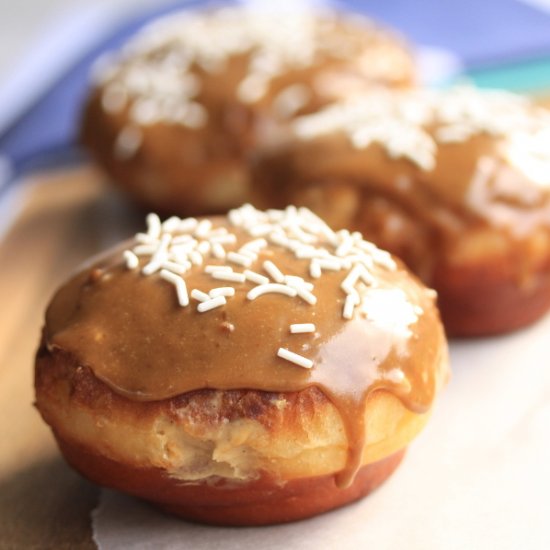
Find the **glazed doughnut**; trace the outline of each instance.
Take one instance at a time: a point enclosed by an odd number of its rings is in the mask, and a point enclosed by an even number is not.
[[[274,207],[292,204],[308,206],[335,228],[347,227],[360,231],[370,240],[402,258],[425,283],[438,291],[442,318],[447,331],[452,335],[473,336],[500,333],[523,327],[544,314],[550,306],[550,115],[526,98],[505,92],[459,87],[444,91],[372,92],[359,100],[340,103],[294,121],[294,137],[284,147],[265,151],[256,168],[256,205]]]
[[[315,515],[358,499],[380,485],[399,464],[405,448],[427,422],[435,398],[448,375],[446,341],[432,291],[423,286],[400,262],[354,233],[334,231],[307,209],[262,212],[246,205],[222,218],[171,218],[161,223],[156,215],[149,215],[147,232],[89,264],[58,290],[47,309],[44,333],[35,364],[36,406],[51,428],[67,461],[90,480],[148,500],[168,511],[192,520],[229,525],[259,525],[291,521]]]
[[[274,141],[295,114],[310,112],[345,94],[357,93],[374,85],[407,86],[414,80],[414,67],[411,55],[401,39],[360,17],[318,11],[274,12],[235,6],[206,11],[185,11],[162,18],[145,27],[119,52],[97,64],[94,87],[83,115],[82,140],[109,179],[136,201],[152,210],[186,215],[221,213],[247,202],[250,182],[247,157],[260,142]]]

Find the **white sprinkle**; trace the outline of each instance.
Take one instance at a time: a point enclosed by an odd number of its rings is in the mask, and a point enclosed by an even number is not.
[[[164,261],[160,266],[164,269],[178,274],[182,274],[186,272],[191,266],[190,262],[181,263],[170,261]]]
[[[151,213],[146,216],[146,221],[148,228],[147,232],[150,237],[154,239],[159,239],[161,232],[161,223],[160,219],[157,214]]]
[[[167,258],[167,254],[168,246],[171,240],[171,235],[167,234],[163,234],[161,238],[160,242],[149,263],[141,270],[144,275],[150,275],[154,273],[160,269],[163,263]]]
[[[303,323],[301,324],[291,324],[290,327],[290,331],[292,334],[307,333],[311,333],[315,332],[316,328],[315,324],[311,323]]]
[[[273,230],[273,226],[270,224],[260,224],[250,228],[248,231],[251,236],[256,237],[262,237],[267,235]]]
[[[175,274],[170,271],[163,269],[160,273],[160,277],[169,282],[175,285],[178,299],[180,306],[185,307],[189,304],[189,299],[186,284],[183,278]]]
[[[299,239],[301,244],[306,243],[314,243],[317,239],[315,236],[307,233],[296,223],[291,223],[293,224],[289,224],[288,231],[291,236]]]
[[[217,238],[222,238],[231,235],[225,227],[219,227],[215,229],[212,229],[209,233],[208,237],[210,241]]]
[[[210,274],[216,272],[231,272],[233,271],[232,267],[224,265],[206,265],[203,271]]]
[[[179,225],[181,222],[180,218],[176,216],[173,216],[163,222],[161,227],[163,232],[172,233],[176,231],[179,227]]]
[[[343,317],[349,320],[353,318],[354,309],[357,304],[358,306],[359,300],[358,295],[354,294],[348,294],[346,298],[345,303],[343,310]]]
[[[153,255],[157,248],[158,247],[153,244],[146,244],[142,245],[139,245],[135,247],[134,247],[133,251],[136,255],[140,256],[141,255]]]
[[[216,298],[212,298],[207,301],[202,302],[198,305],[197,310],[202,313],[221,306],[227,304],[226,300],[224,296],[217,296]]]
[[[284,89],[278,94],[273,102],[273,107],[278,115],[284,118],[292,117],[302,108],[308,103],[311,97],[312,93],[309,88],[302,84],[294,84]]]
[[[284,275],[278,268],[274,263],[269,260],[265,260],[263,264],[264,270],[270,275],[272,279],[279,283],[283,283],[285,279]]]
[[[288,247],[289,241],[289,239],[283,234],[282,234],[274,232],[270,233],[268,237],[270,241],[272,243],[282,247]]]
[[[226,271],[218,270],[211,273],[212,278],[219,280],[224,280],[224,281],[244,283],[246,279],[244,274],[240,273]]]
[[[273,283],[269,283],[256,286],[248,292],[247,297],[249,300],[253,300],[264,294],[270,293],[283,294],[294,298],[297,294],[297,290],[288,286],[283,284]]]
[[[188,258],[188,252],[175,247],[171,247],[167,257],[168,260],[185,265],[189,269],[192,265]]]
[[[268,79],[259,73],[253,73],[243,79],[241,82],[237,90],[237,95],[240,100],[245,103],[253,103],[259,100],[267,93],[268,87]]]
[[[388,252],[378,249],[373,254],[375,263],[382,267],[384,267],[390,271],[394,271],[397,267],[396,263]]]
[[[153,99],[148,98],[144,98],[133,102],[130,109],[130,116],[133,121],[142,126],[147,126],[155,124],[161,117],[159,106]]]
[[[316,261],[321,269],[333,271],[340,271],[341,267],[341,262],[336,260],[329,259],[323,258],[321,258]]]
[[[245,269],[244,274],[247,280],[256,284],[260,285],[267,284],[269,283],[269,279],[266,277],[260,274],[250,270],[246,270]]]
[[[315,305],[317,303],[317,299],[316,296],[304,288],[300,286],[293,286],[293,287],[296,291],[298,296],[311,305]]]
[[[253,240],[246,243],[240,248],[241,253],[244,253],[244,251],[249,250],[256,252],[260,252],[259,251],[267,246],[267,241],[263,238],[260,238]]]
[[[182,220],[179,226],[178,231],[183,233],[187,233],[192,231],[196,228],[198,224],[198,220],[194,218],[187,218]]]
[[[193,289],[191,292],[191,297],[200,302],[204,302],[210,300],[211,297],[208,294],[197,289]]]
[[[239,250],[239,253],[246,257],[250,259],[252,263],[258,260],[258,254],[252,251],[248,250]]]
[[[135,235],[135,239],[138,243],[143,244],[151,244],[155,239],[146,233],[144,233],[140,232]]]
[[[312,260],[310,264],[310,276],[313,278],[320,278],[322,274],[321,268],[319,264],[316,260]]]
[[[105,111],[113,114],[121,112],[125,106],[128,98],[127,89],[119,84],[111,84],[106,86],[102,95],[101,100],[102,106]]]
[[[360,277],[363,282],[367,285],[374,285],[376,282],[375,278],[365,269],[364,268],[361,272]]]
[[[185,244],[190,245],[191,243],[194,247],[197,243],[197,242],[192,236],[188,234],[183,234],[185,235],[178,235],[173,237],[172,241],[173,245],[180,245]]]
[[[212,225],[212,222],[208,219],[203,219],[198,225],[195,230],[195,236],[201,238],[206,238],[211,229]]]
[[[277,356],[282,358],[299,366],[310,370],[313,366],[313,361],[310,360],[285,348],[278,348]]]
[[[141,130],[132,125],[123,128],[118,135],[114,145],[114,154],[117,159],[124,160],[130,159],[138,150],[142,144],[143,136]]]
[[[163,262],[159,261],[151,260],[149,263],[144,266],[142,270],[142,274],[147,276],[151,275],[160,269],[161,269],[162,263]]]
[[[250,267],[252,263],[252,259],[242,254],[232,251],[227,253],[227,260],[234,263],[244,267]]]
[[[191,262],[195,265],[202,265],[203,261],[203,257],[201,253],[195,250],[193,250],[189,252],[189,258]]]
[[[310,259],[317,258],[322,255],[320,251],[314,247],[309,245],[305,245],[295,250],[295,254],[297,258],[302,259]]]
[[[220,245],[227,244],[235,244],[237,239],[235,235],[231,233],[227,234],[226,234],[215,236],[209,236],[209,239],[212,244],[217,243],[222,244]]]
[[[125,250],[123,254],[124,258],[126,262],[126,267],[129,269],[136,269],[139,265],[139,260],[135,253],[129,250]]]
[[[211,246],[209,242],[207,241],[202,241],[198,244],[197,249],[197,250],[202,256],[206,255],[210,252]]]
[[[314,286],[312,283],[305,281],[302,277],[290,275],[286,275],[284,281],[287,285],[291,286],[302,287],[310,291],[314,290]]]
[[[230,297],[235,295],[235,288],[233,287],[218,287],[209,291],[209,294],[210,298],[215,298],[219,296],[221,296]]]
[[[226,256],[226,252],[224,248],[221,243],[217,242],[213,242],[211,250],[214,257],[218,259],[224,259]]]
[[[341,283],[341,287],[347,294],[351,294],[355,292],[354,286],[359,278],[363,278],[363,275],[370,277],[364,266],[359,264],[360,265],[355,265],[349,273]]]
[[[349,237],[348,237],[340,244],[336,250],[335,255],[339,257],[346,256],[350,251],[354,244],[353,240]]]

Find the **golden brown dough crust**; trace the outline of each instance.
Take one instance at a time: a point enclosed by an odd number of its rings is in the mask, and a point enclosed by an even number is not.
[[[545,144],[550,127],[549,113],[529,103],[528,99],[501,92],[457,88],[441,93],[418,91],[365,95],[359,103],[337,104],[316,115],[296,120],[294,139],[284,147],[265,151],[255,170],[255,202],[258,206],[296,204],[311,208],[335,227],[349,227],[361,231],[367,238],[402,258],[421,279],[439,292],[439,304],[446,329],[451,335],[474,336],[511,331],[536,320],[550,308],[550,155]]]
[[[336,487],[333,475],[294,479],[282,485],[279,480],[274,480],[268,477],[258,479],[241,486],[228,484],[224,479],[215,483],[177,484],[161,470],[117,463],[91,449],[87,449],[67,440],[57,437],[58,443],[68,463],[92,481],[150,501],[163,510],[188,520],[210,524],[236,526],[255,526],[279,524],[305,519],[353,502],[367,495],[379,487],[399,465],[405,453],[404,449],[379,461],[362,467],[351,485],[343,489]]]
[[[405,448],[427,422],[433,401],[448,376],[446,343],[432,294],[386,253],[348,232],[335,233],[309,212],[292,209],[263,213],[247,206],[229,213],[228,219],[201,220],[172,218],[164,223],[150,215],[148,233],[138,234],[123,254],[120,248],[91,263],[59,289],[47,310],[42,342],[35,363],[36,407],[53,430],[63,453],[75,468],[94,481],[146,498],[173,512],[196,520],[235,524],[265,524],[301,519],[356,499],[378,486],[397,466]],[[212,257],[221,238],[225,245],[226,260]],[[185,282],[191,301],[181,300],[177,285]],[[293,350],[304,363],[279,355],[280,349]],[[304,333],[293,333],[291,323],[314,326]],[[326,271],[306,280],[319,260]],[[258,281],[245,280],[243,260]],[[266,284],[258,270],[281,281]],[[228,298],[214,304],[216,291],[223,291]],[[266,232],[266,239],[253,236],[259,228]]]
[[[84,111],[82,126],[82,141],[109,178],[137,202],[154,211],[187,214],[221,213],[250,200],[248,158],[261,143],[277,140],[291,118],[299,113],[312,112],[343,94],[353,94],[373,86],[409,86],[413,81],[415,72],[411,55],[401,39],[365,20],[332,13],[297,15],[251,15],[244,7],[202,12],[186,12],[161,19],[141,31],[119,57],[99,71],[97,82]],[[207,34],[211,43],[205,44],[202,34]]]
[[[36,374],[37,406],[46,421],[55,429],[58,439],[67,439],[119,463],[141,467],[145,465],[160,469],[176,480],[191,482],[219,478],[237,482],[249,481],[266,474],[280,483],[292,479],[331,475],[343,468],[346,460],[346,433],[338,411],[328,398],[316,388],[290,393],[243,390],[200,390],[162,401],[138,402],[119,396],[66,353],[41,347],[37,356]],[[392,394],[380,392],[371,399],[365,412],[367,441],[363,453],[362,463],[366,464],[377,461],[404,448],[426,424],[430,414],[417,415],[410,412]]]

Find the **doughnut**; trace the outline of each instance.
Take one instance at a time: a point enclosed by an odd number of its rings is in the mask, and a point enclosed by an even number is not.
[[[36,405],[69,464],[90,480],[144,499],[169,512],[194,521],[226,525],[261,525],[288,522],[312,516],[359,499],[379,486],[397,467],[409,443],[426,424],[434,401],[448,377],[447,344],[432,290],[427,288],[396,259],[355,233],[333,230],[309,210],[295,207],[265,212],[246,204],[225,217],[160,219],[155,213],[148,216],[147,231],[87,264],[57,291],[48,307],[35,369]]]
[[[497,90],[479,90],[469,87],[456,87],[441,91],[374,91],[354,100],[335,103],[318,112],[295,119],[291,136],[285,144],[264,150],[256,161],[254,205],[276,207],[293,204],[310,208],[337,229],[345,227],[362,232],[370,240],[404,260],[408,267],[439,294],[439,306],[445,327],[450,335],[469,337],[502,333],[528,325],[546,312],[550,304],[550,115],[528,98]]]
[[[136,202],[153,211],[189,215],[224,213],[248,201],[250,183],[248,159],[259,143],[278,141],[294,115],[313,111],[345,94],[357,93],[373,86],[408,87],[414,80],[414,65],[408,48],[400,38],[359,16],[337,14],[330,11],[269,11],[236,6],[203,11],[185,11],[166,16],[146,26],[118,52],[99,60],[93,75],[93,87],[83,113],[81,140],[108,178]]]

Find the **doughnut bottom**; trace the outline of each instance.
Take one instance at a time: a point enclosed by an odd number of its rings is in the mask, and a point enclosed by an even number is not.
[[[457,337],[473,337],[495,335],[513,331],[528,326],[546,314],[550,309],[550,262],[546,260],[545,264],[534,269],[527,281],[521,285],[509,265],[497,262],[488,265],[440,266],[435,271],[433,285],[438,291],[438,304],[447,334]]]
[[[59,446],[68,463],[91,481],[145,499],[166,512],[194,522],[231,526],[255,526],[286,523],[311,517],[355,501],[375,490],[392,474],[404,457],[405,448],[381,460],[364,466],[360,469],[351,485],[346,488],[338,488],[333,475],[294,479],[282,482],[266,475],[256,480],[242,483],[226,482],[220,479],[206,482],[187,484],[170,477],[161,468],[145,467],[117,462],[77,443],[55,435]]]

